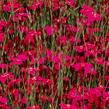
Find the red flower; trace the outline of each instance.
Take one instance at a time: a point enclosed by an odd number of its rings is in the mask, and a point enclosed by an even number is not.
[[[66,0],[66,3],[72,7],[73,7],[74,3],[74,0]]]
[[[3,42],[5,38],[4,33],[0,33],[0,43],[2,43]]]
[[[84,70],[85,71],[85,75],[90,74],[93,68],[93,65],[90,63],[85,63]]]
[[[76,71],[81,71],[83,69],[82,64],[83,63],[77,63],[73,65],[71,65],[75,70]]]
[[[54,31],[54,30],[53,26],[51,26],[47,25],[45,28],[46,31],[48,35],[49,36],[53,35]]]
[[[41,109],[38,105],[34,105],[32,106],[28,106],[27,109]]]
[[[38,2],[33,2],[32,6],[29,7],[30,9],[35,11],[36,10],[39,8],[41,8],[43,6],[43,2],[40,0],[36,1]]]
[[[55,11],[59,9],[59,0],[53,0],[53,10]]]
[[[0,64],[0,68],[5,69],[9,68],[8,67],[8,65],[6,64]]]
[[[94,21],[98,21],[101,20],[101,16],[99,14],[95,13],[93,8],[89,6],[85,5],[83,5],[81,11],[79,11],[87,17],[87,20],[85,21],[86,25],[90,26]]]
[[[60,109],[75,109],[73,108],[72,107],[70,104],[66,104],[62,103],[58,105],[62,108]]]
[[[7,104],[8,101],[6,97],[1,97],[0,95],[0,103]]]
[[[79,53],[84,52],[84,50],[85,50],[83,45],[79,46],[75,46],[75,50]]]
[[[23,104],[26,104],[26,100],[27,101],[25,97],[24,96],[21,100],[22,105]]]
[[[105,60],[103,58],[99,57],[98,56],[95,60],[96,63],[100,65],[104,65],[105,64]]]
[[[7,12],[10,12],[15,11],[21,7],[21,4],[19,3],[15,0],[11,1],[13,2],[10,1],[6,2],[3,6],[3,10]],[[13,7],[13,11],[12,9]]]
[[[66,36],[58,36],[57,39],[57,44],[60,45],[66,45],[67,44],[67,40],[68,40]]]
[[[0,26],[5,27],[6,27],[8,23],[6,21],[2,19],[1,21],[0,19]]]
[[[0,108],[3,109],[12,109],[7,105],[3,104],[1,105],[0,103]]]
[[[0,75],[0,82],[4,84],[5,83],[7,79],[13,79],[14,77],[11,72],[6,72],[8,73],[4,73]]]

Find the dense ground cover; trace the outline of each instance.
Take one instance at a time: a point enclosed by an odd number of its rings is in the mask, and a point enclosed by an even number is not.
[[[0,109],[109,109],[109,1],[107,0],[1,0],[0,3]]]

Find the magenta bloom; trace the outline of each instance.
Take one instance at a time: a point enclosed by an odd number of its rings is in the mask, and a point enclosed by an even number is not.
[[[15,11],[21,7],[21,4],[16,1],[18,0],[13,0],[13,2],[7,1],[9,2],[6,2],[3,6],[3,10],[7,12],[11,12],[13,7],[14,12]]]
[[[4,33],[0,33],[0,43],[4,41],[5,37],[4,38]]]
[[[7,79],[13,79],[14,77],[14,76],[11,72],[7,72],[0,75],[0,82],[4,84],[5,83]]]
[[[82,46],[75,46],[75,50],[79,53],[84,52],[85,47],[81,45]]]
[[[4,69],[8,68],[8,65],[6,64],[0,64],[0,68]]]
[[[74,4],[74,0],[66,0],[66,3],[72,7]]]
[[[87,26],[90,26],[94,21],[98,21],[102,18],[101,17],[98,13],[95,13],[94,9],[92,7],[85,5],[83,5],[81,11],[80,12],[87,17],[87,20],[85,22]]]
[[[85,5],[84,6],[83,4],[82,9],[80,12],[86,16],[88,16],[94,13],[94,9],[92,7]]]
[[[7,104],[7,98],[5,97],[0,97],[0,103]]]
[[[43,6],[43,2],[41,0],[37,0],[39,1],[33,3],[31,7],[30,5],[30,9],[35,11],[36,10],[39,8],[41,8]]]
[[[85,72],[85,75],[89,74],[91,71],[93,67],[94,66],[90,63],[86,63],[84,68]]]
[[[49,36],[53,35],[54,31],[54,28],[51,26],[47,25],[45,28],[46,31],[48,35]]]
[[[58,105],[62,108],[60,109],[74,109],[70,107],[72,106],[70,104],[66,104],[62,103]]]

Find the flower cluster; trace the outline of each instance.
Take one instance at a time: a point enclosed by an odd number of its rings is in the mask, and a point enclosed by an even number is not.
[[[109,27],[109,5],[108,0],[94,1],[90,0],[90,4],[88,1],[74,0],[1,0],[4,2],[0,2],[0,109],[108,109],[109,107]]]

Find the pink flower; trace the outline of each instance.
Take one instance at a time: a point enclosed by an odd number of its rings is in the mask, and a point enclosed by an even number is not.
[[[88,74],[94,75],[98,74],[97,73],[92,64],[90,63],[85,63],[84,68],[84,72],[86,77]]]
[[[58,105],[62,108],[60,109],[74,109],[70,107],[72,106],[70,104],[66,104],[62,103]]]
[[[77,26],[74,26],[70,24],[71,25],[66,25],[66,30],[69,32],[73,32],[71,31],[75,32],[79,32],[77,31],[79,30]]]
[[[60,63],[55,63],[54,66],[55,70],[59,71],[61,67]]]
[[[2,82],[4,84],[8,78],[10,79],[14,78],[14,77],[11,72],[6,72],[8,73],[4,73],[0,75],[0,82]]]
[[[28,31],[26,34],[24,41],[26,44],[30,43],[34,43],[34,39],[37,34],[38,33],[34,30],[30,30],[32,31]]]
[[[43,57],[41,57],[39,61],[40,64],[44,64],[45,62],[45,58]]]
[[[11,1],[13,2],[7,1],[3,6],[3,10],[7,12],[11,12],[12,11],[12,7],[14,12],[15,11],[21,7],[21,4],[19,3],[15,0]]]
[[[17,60],[15,61],[10,62],[10,66],[16,65],[20,65],[24,63],[20,60]]]
[[[105,60],[103,58],[99,57],[95,59],[96,63],[100,65],[104,65],[105,64]]]
[[[29,74],[33,74],[32,75],[38,72],[39,70],[39,68],[35,68],[31,67],[29,68],[27,68]]]
[[[99,14],[95,13],[91,13],[93,14],[88,15],[87,21],[86,22],[89,27],[94,21],[99,21],[101,19]]]
[[[0,26],[5,27],[7,26],[7,22],[4,20],[0,20]]]
[[[6,104],[0,104],[0,108],[3,109],[12,109]]]
[[[59,0],[53,0],[53,10],[55,11],[59,9]]]
[[[7,104],[8,101],[6,97],[0,97],[0,102],[4,104]]]
[[[38,105],[34,105],[32,106],[28,106],[27,109],[41,109]]]
[[[46,52],[46,58],[51,61],[52,61],[52,58],[53,54],[51,50],[49,49],[47,49]]]
[[[30,9],[35,11],[36,10],[39,8],[41,8],[43,6],[43,2],[41,0],[37,0],[39,1],[33,3],[31,7],[30,5]]]
[[[24,64],[22,63],[28,59],[28,57],[26,53],[22,53],[20,54],[14,58],[10,59],[10,61],[13,61],[9,64],[11,65],[15,65],[13,64],[19,65]]]
[[[94,9],[93,8],[86,5],[83,5],[81,11],[80,12],[86,16],[87,16],[87,17],[93,13],[94,13]]]
[[[57,39],[57,44],[60,45],[66,45],[67,43],[68,38],[65,36],[58,36]]]
[[[48,35],[49,36],[53,35],[54,31],[54,30],[53,26],[51,26],[47,25],[45,28],[46,31]]]
[[[79,46],[75,46],[75,50],[79,53],[83,52],[85,49],[83,45]]]
[[[86,75],[91,72],[91,70],[93,67],[94,66],[90,63],[86,63],[84,67],[84,70]]]
[[[15,15],[10,18],[15,22],[20,21],[25,21],[23,22],[27,21],[27,20],[29,16],[29,14],[27,13],[16,13]]]
[[[8,3],[3,5],[3,10],[7,12],[10,12],[11,10],[11,9]]]
[[[85,5],[83,5],[81,11],[80,12],[87,17],[87,20],[85,22],[87,26],[90,26],[94,21],[98,21],[101,20],[101,16],[97,13],[95,13],[94,9],[92,7]]]
[[[74,0],[66,0],[66,3],[72,7],[74,4]]]
[[[85,63],[83,62],[78,62],[74,64],[72,62],[71,67],[74,68],[75,71],[79,71],[83,70]]]
[[[17,28],[20,32],[24,33],[22,32],[28,32],[28,27],[23,25],[19,26]]]
[[[78,43],[78,40],[74,37],[73,36],[70,38],[70,42],[73,44],[77,41]]]
[[[21,100],[22,105],[23,104],[26,104],[26,100],[27,101],[25,97],[24,96]]]
[[[81,108],[84,109],[88,109],[87,105],[82,105]]]
[[[87,29],[89,34],[91,34],[95,32],[99,32],[100,30],[100,28],[92,28],[88,27]]]
[[[5,38],[4,33],[0,33],[0,43],[2,43],[3,42]]]
[[[4,69],[8,68],[8,65],[6,64],[0,64],[0,68]]]
[[[72,108],[70,109],[79,109],[76,105],[72,104]]]

